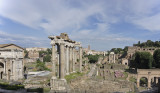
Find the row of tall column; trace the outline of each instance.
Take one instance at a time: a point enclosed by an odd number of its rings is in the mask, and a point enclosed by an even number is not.
[[[82,47],[79,47],[79,57],[76,56],[76,46],[73,45],[75,44],[68,44],[64,42],[58,43],[52,43],[54,42],[51,43],[52,47],[52,69],[53,77],[59,77],[60,79],[64,79],[64,76],[71,73],[76,71],[75,67],[75,63],[77,60],[78,58],[80,63],[79,71],[81,72],[82,70]],[[56,73],[56,57],[57,57],[59,65],[58,66],[58,70]],[[57,56],[56,52],[57,53],[58,53],[59,56]],[[57,44],[57,48],[56,50],[56,46]]]

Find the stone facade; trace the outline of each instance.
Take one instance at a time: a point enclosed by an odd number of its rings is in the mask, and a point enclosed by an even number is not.
[[[34,47],[30,48],[26,48],[27,51],[46,51],[48,49],[46,48],[41,48],[37,47]]]
[[[150,52],[153,56],[154,51],[160,48],[153,47],[149,47],[143,48],[135,46],[131,47],[128,47],[128,49],[127,54],[128,58],[132,58],[133,54],[136,52]]]
[[[52,73],[51,84],[51,89],[54,90],[66,90],[66,87],[64,86],[56,86],[57,84],[59,85],[63,84],[62,85],[66,84],[66,81],[64,77],[66,75],[72,73],[76,71],[75,66],[75,62],[76,64],[77,59],[79,59],[79,70],[81,73],[82,69],[82,48],[80,42],[73,41],[69,39],[68,35],[65,33],[61,33],[61,35],[59,36],[49,36],[49,39],[51,39],[52,51],[52,71],[53,75]],[[78,47],[78,50],[79,56],[76,56],[76,47]],[[60,89],[57,87],[61,87]],[[58,77],[59,79],[56,78]]]
[[[10,80],[14,80],[15,81],[19,79],[22,79],[23,77],[23,69],[24,65],[23,61],[24,55],[24,49],[14,44],[2,44],[4,45],[0,45],[0,79]]]
[[[143,77],[147,78],[148,85],[147,83],[149,89],[150,87],[151,89],[151,84],[154,84],[152,83],[157,84],[158,84],[158,78],[160,78],[160,69],[138,69],[137,72],[137,86],[139,89],[140,83],[140,79]]]
[[[121,59],[121,64],[125,65],[129,65],[129,63],[128,59],[124,58]]]
[[[31,59],[33,58],[38,59],[39,57],[39,52],[34,50],[35,51],[30,50],[29,52],[28,50],[28,58],[32,58]]]

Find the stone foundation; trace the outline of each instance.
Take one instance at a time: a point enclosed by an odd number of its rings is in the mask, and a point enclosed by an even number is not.
[[[60,93],[69,91],[69,86],[68,88],[67,81],[64,79],[58,79],[54,77],[53,76],[50,82],[51,82],[51,93],[56,93],[59,92],[57,93],[61,92]]]

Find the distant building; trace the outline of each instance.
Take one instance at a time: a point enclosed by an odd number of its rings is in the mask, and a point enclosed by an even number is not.
[[[129,59],[132,58],[133,54],[137,52],[148,52],[152,54],[153,56],[154,51],[158,49],[160,49],[160,48],[154,47],[150,47],[142,48],[144,47],[140,48],[142,47],[132,46],[134,47],[128,47],[127,55]]]
[[[121,64],[125,65],[129,65],[129,63],[128,59],[124,58],[121,59]]]
[[[0,79],[10,80],[14,80],[15,81],[19,79],[22,79],[23,77],[23,69],[24,65],[23,61],[24,55],[24,49],[21,47],[14,44],[0,44]]]
[[[32,51],[28,51],[28,58],[32,58],[31,59],[33,58],[38,59],[39,57],[39,52],[38,51],[34,51],[30,50]]]
[[[46,51],[48,49],[46,48],[33,47],[34,48],[26,48],[27,51]]]
[[[105,51],[102,51],[90,50],[90,45],[88,45],[88,48],[83,48],[83,52],[85,52],[85,54],[90,55],[104,55],[104,56],[109,53]]]

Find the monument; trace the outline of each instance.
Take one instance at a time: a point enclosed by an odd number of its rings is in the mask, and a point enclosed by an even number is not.
[[[65,75],[67,75],[71,73],[76,72],[75,66],[75,62],[76,62],[78,57],[79,61],[79,70],[81,73],[82,69],[82,50],[81,43],[79,42],[74,41],[70,39],[69,38],[67,34],[62,32],[60,36],[50,36],[47,38],[51,39],[52,51],[52,74],[53,72],[52,77],[50,82],[51,84],[51,90],[55,91],[66,92],[68,88],[67,87],[67,83],[65,79]],[[79,53],[79,57],[75,56],[76,54],[76,47],[80,47],[78,48]],[[55,64],[58,63],[58,65]]]

